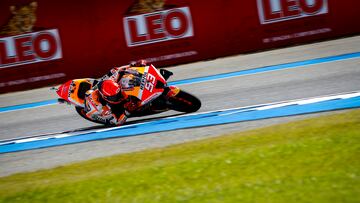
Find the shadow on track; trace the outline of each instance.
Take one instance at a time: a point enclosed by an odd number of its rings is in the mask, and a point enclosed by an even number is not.
[[[0,140],[0,143],[5,142],[10,142],[16,140],[22,139],[26,139],[42,137],[46,137],[60,134],[79,133],[83,133],[87,131],[99,130],[102,129],[110,128],[112,127],[101,125],[95,125],[93,126],[75,129],[73,130],[58,132],[47,133],[29,136],[12,139]],[[155,117],[147,118],[136,120],[129,121],[124,124],[123,126],[125,126],[140,123],[147,122],[160,119],[176,116],[183,115],[187,113],[178,113],[176,114],[163,116],[159,116]],[[135,118],[140,118],[138,117],[132,117]]]
[[[163,116],[159,116],[155,117],[141,119],[137,120],[128,121],[122,126],[125,126],[140,123],[147,122],[160,119],[176,116],[178,116],[186,114],[187,113],[178,113],[176,114]],[[96,125],[94,126],[88,127],[76,129],[74,130],[62,132],[60,133],[73,133],[82,132],[90,130],[103,129],[110,128],[112,127],[101,125]],[[140,118],[138,117],[131,117],[131,119],[136,118]],[[61,134],[59,133],[51,133],[54,134]],[[47,135],[49,135],[48,133]]]

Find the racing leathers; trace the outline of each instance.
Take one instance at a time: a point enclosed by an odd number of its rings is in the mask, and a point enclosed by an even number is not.
[[[120,85],[122,93],[121,99],[114,104],[106,101],[101,95],[97,86],[90,90],[86,92],[85,101],[85,111],[87,117],[93,120],[97,120],[101,122],[109,125],[113,125],[120,126],[125,122],[132,112],[136,110],[140,105],[140,100],[135,97],[126,95],[123,90],[128,90],[135,87],[140,81],[140,79],[138,76],[138,72],[129,68],[129,66],[124,66],[120,67],[116,67],[110,70],[111,71],[100,79],[98,84],[105,80],[112,80]]]

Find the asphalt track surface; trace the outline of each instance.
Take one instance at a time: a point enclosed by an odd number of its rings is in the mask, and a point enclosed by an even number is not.
[[[360,59],[346,60],[295,68],[240,76],[186,85],[180,85],[181,88],[194,94],[200,98],[203,104],[199,112],[203,112],[269,103],[314,97],[356,91],[360,91]],[[319,114],[306,115],[238,123],[147,134],[130,137],[110,139],[13,153],[0,154],[0,176],[16,173],[54,167],[78,161],[153,148],[161,147],[228,133],[245,130],[298,119]],[[168,69],[175,73],[169,81],[176,81],[185,79],[219,74],[251,69],[273,65],[351,53],[360,52],[360,36],[346,38],[269,51],[229,57],[177,66]],[[0,140],[22,137],[55,133],[69,131],[80,131],[86,129],[95,129],[103,127],[87,121],[78,116],[71,106],[61,105],[52,105],[42,107],[17,111],[0,113]],[[57,96],[47,88],[42,88],[34,90],[0,95],[0,107],[9,106],[53,99]],[[177,112],[168,112],[150,118],[158,118],[175,115]],[[128,120],[131,123],[137,123],[149,118],[136,118]]]

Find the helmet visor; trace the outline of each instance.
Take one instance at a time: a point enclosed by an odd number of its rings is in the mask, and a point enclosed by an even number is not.
[[[104,99],[109,102],[113,104],[117,104],[120,103],[123,97],[122,93],[120,91],[118,94],[111,96],[105,96],[104,94]]]

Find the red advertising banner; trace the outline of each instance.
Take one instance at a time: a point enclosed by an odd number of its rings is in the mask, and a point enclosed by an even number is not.
[[[129,47],[149,44],[184,38],[190,37],[194,37],[190,9],[189,11],[189,7],[182,7],[180,8],[172,9],[140,15],[125,17],[124,20],[124,27],[127,45]]]
[[[210,1],[200,0],[195,1],[185,0],[109,0],[105,2],[98,0],[81,1],[11,0],[1,0],[0,8],[0,93],[22,90],[56,84],[72,78],[100,77],[112,67],[122,65],[138,59],[146,59],[157,66],[167,66],[252,51],[265,49],[358,33],[360,32],[360,22],[356,20],[360,18],[360,1],[354,0],[263,0],[245,1],[229,0],[225,1],[217,0]]]
[[[328,13],[328,5],[327,0],[315,0],[311,1],[303,0],[292,1],[288,0],[257,0],[257,5],[259,17],[261,24],[276,23],[276,22],[287,21],[300,18],[303,18],[320,15]]]
[[[34,63],[59,59],[63,58],[62,56],[61,44],[57,28],[51,30],[47,30],[36,32],[30,32],[30,33],[13,36],[8,37],[0,38],[0,68],[4,68]]]

